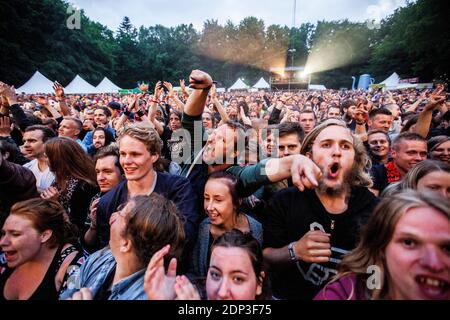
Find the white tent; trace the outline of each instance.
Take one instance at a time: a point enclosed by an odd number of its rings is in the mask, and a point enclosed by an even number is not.
[[[267,82],[262,76],[258,81],[253,87],[253,88],[258,89],[265,89],[270,88],[269,82],[268,84]]]
[[[392,90],[396,89],[399,84],[400,79],[399,75],[395,72],[392,74],[386,79],[379,84],[384,84],[386,89],[388,90]]]
[[[244,83],[242,79],[239,78],[228,90],[248,90],[248,86]]]
[[[33,75],[25,84],[15,90],[19,93],[25,92],[27,94],[43,93],[46,94],[53,93],[53,83],[38,71],[36,71]]]
[[[417,88],[418,84],[405,83],[402,83],[398,84],[396,88],[397,90],[406,89]]]
[[[326,90],[326,87],[324,85],[318,84],[311,84],[308,86],[308,90]]]
[[[104,93],[117,93],[117,92],[122,89],[116,85],[110,80],[106,77],[104,77],[102,81],[96,86],[97,91]]]
[[[86,81],[78,75],[76,75],[76,77],[70,82],[68,86],[64,88],[65,93],[68,94],[82,94],[99,93],[99,91],[93,86]]]

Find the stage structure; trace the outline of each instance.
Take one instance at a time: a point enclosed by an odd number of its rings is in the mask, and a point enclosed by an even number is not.
[[[270,81],[270,86],[272,90],[301,90],[299,89],[307,90],[309,85],[311,81],[311,75],[306,73],[304,67],[291,67],[293,66],[283,68],[279,67],[275,68],[270,68],[270,74],[271,72]]]

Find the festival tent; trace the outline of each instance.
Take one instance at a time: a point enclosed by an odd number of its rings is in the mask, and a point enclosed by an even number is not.
[[[32,94],[39,93],[48,94],[53,93],[53,83],[38,71],[36,71],[33,75],[25,84],[15,90],[19,93],[25,92],[27,94]]]
[[[104,93],[117,93],[117,92],[122,89],[116,85],[110,80],[106,77],[104,77],[102,81],[96,86],[97,91]]]
[[[308,86],[308,90],[326,90],[326,87],[324,85],[318,84],[311,84]]]
[[[258,89],[266,89],[270,88],[269,82],[268,84],[267,82],[262,76],[258,81],[253,87],[253,88]]]
[[[229,91],[234,90],[248,90],[248,86],[244,83],[242,79],[239,78],[230,88],[228,88]]]
[[[389,90],[395,90],[399,84],[400,79],[399,75],[395,72],[392,74],[386,79],[379,84],[384,84],[386,89]]]
[[[64,88],[65,93],[68,94],[84,94],[99,93],[99,92],[96,87],[93,86],[86,81],[81,77],[79,75],[75,75],[77,76]]]
[[[405,83],[402,83],[398,84],[396,88],[397,90],[406,89],[417,88],[418,84]]]

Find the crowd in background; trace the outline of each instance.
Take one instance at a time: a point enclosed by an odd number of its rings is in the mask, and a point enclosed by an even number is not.
[[[152,90],[144,83],[137,94],[65,95],[63,87],[55,81],[52,95],[16,93],[14,87],[1,82],[0,139],[0,300],[93,299],[97,300],[176,299],[305,299],[450,299],[450,102],[441,83],[431,90],[360,90],[217,92],[212,77],[205,72],[194,70],[189,77],[189,86],[180,80],[181,91],[175,91],[170,82],[158,82]]]

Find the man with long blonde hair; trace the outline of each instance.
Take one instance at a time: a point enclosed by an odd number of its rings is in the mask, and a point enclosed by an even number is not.
[[[323,172],[317,188],[301,192],[296,188],[285,189],[276,194],[269,204],[267,212],[267,222],[264,226],[264,256],[272,270],[271,276],[274,299],[311,299],[336,272],[336,265],[340,262],[343,255],[356,246],[360,228],[367,220],[377,202],[376,197],[367,189],[371,184],[371,179],[365,171],[366,166],[370,163],[362,142],[348,129],[343,121],[330,119],[316,127],[304,138],[301,153],[311,159]]]

